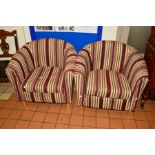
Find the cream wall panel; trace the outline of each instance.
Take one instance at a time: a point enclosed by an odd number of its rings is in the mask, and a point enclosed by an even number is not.
[[[22,29],[23,27],[23,31],[25,35],[25,40],[26,42],[30,42],[31,41],[31,37],[30,33],[29,26],[23,26]]]
[[[130,28],[129,26],[118,26],[116,38],[116,40],[121,42],[126,43],[128,42],[128,39]]]
[[[103,40],[116,40],[118,27],[116,26],[103,26],[102,39]]]

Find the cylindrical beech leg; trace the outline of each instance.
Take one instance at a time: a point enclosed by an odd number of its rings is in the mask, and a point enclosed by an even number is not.
[[[26,107],[26,103],[27,102],[23,101],[22,102],[24,106],[24,109]]]
[[[67,103],[67,109],[70,109],[70,103]]]

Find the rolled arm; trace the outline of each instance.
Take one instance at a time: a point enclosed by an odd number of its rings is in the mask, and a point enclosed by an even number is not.
[[[24,49],[20,49],[12,58],[9,63],[5,70],[9,80],[10,80],[14,88],[16,95],[17,93],[18,100],[21,100],[22,96],[22,94],[21,85],[24,80],[28,75],[30,72],[32,68],[31,69],[28,67],[28,63],[27,61],[22,53],[22,50]]]
[[[75,74],[82,74],[83,77],[85,81],[87,81],[89,73],[92,69],[92,63],[91,58],[88,52],[85,51],[87,50],[82,49],[82,50],[78,56],[77,55],[75,70]]]
[[[66,52],[66,53],[64,57],[64,63],[63,64],[64,72],[72,71],[73,73],[75,66],[75,62],[77,54],[75,49],[73,48],[69,48]]]
[[[66,85],[65,90],[67,98],[67,102],[70,103],[71,103],[71,101],[73,93],[73,80],[74,76],[75,62],[77,54],[74,48],[72,47],[70,48],[68,48],[70,49],[65,52],[67,52],[65,56],[64,57],[64,66],[63,64],[64,70],[64,77],[65,87]]]
[[[131,57],[130,58],[130,59],[124,70],[125,71],[124,74],[126,77],[129,83],[131,90],[132,94],[131,99],[134,100],[139,100],[149,80],[149,76],[146,64],[143,58],[136,53]]]
[[[87,50],[82,49],[82,50],[78,56],[77,56],[75,68],[75,81],[77,96],[77,104],[80,105],[83,101],[86,88],[86,84],[88,77],[89,73],[92,69],[92,65],[91,58],[89,55],[89,52],[85,51]]]

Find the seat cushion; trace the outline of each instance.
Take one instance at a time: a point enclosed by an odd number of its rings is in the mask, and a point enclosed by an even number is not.
[[[35,92],[52,93],[63,92],[62,88],[63,76],[63,70],[57,67],[38,67],[34,69],[24,81],[22,85],[22,87],[23,91],[30,92]]]
[[[90,72],[88,78],[86,94],[89,95],[96,96],[107,97],[123,99],[129,99],[131,95],[131,90],[128,82],[125,76],[122,74],[118,72],[106,70],[95,70]]]

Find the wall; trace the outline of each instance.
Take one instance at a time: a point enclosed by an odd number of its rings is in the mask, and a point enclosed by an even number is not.
[[[128,44],[136,48],[139,52],[143,53],[145,52],[146,44],[147,41],[150,35],[151,31],[151,27],[149,26],[131,26],[130,29],[128,40]]]
[[[117,29],[117,33],[116,40],[124,43],[127,43],[129,34],[130,28],[129,26],[119,26]]]
[[[125,43],[127,42],[129,27],[125,27],[111,26],[103,26],[102,36],[102,40],[115,40],[120,41]],[[3,29],[8,31],[17,30],[18,41],[19,43],[19,48],[23,46],[26,43],[30,41],[31,41],[31,37],[30,33],[29,28],[28,26],[0,26],[0,29]],[[9,53],[13,53],[15,52],[14,43],[12,40],[10,43],[9,41],[11,52]],[[0,58],[0,60],[8,60],[8,58]]]
[[[126,43],[128,38],[129,26],[124,27],[122,26],[103,26],[102,35],[102,40],[114,40],[121,41],[125,43]]]
[[[50,28],[48,27],[37,27],[31,26],[30,29],[32,40],[36,40],[42,38],[55,38],[64,40],[72,44],[75,48],[77,52],[78,52],[86,45],[90,43],[95,42],[101,40],[102,36],[102,32],[103,28],[102,26],[74,26],[74,29],[72,30],[71,31],[69,26],[66,26],[62,29],[62,26],[52,26],[51,25],[50,30],[40,30],[43,28]]]
[[[128,39],[129,31],[130,31],[130,27],[128,26],[104,26],[103,30],[102,39],[103,40],[114,40],[119,41],[125,43],[127,43]]]
[[[102,36],[102,40],[116,40],[117,32],[118,27],[116,26],[104,26],[103,29]]]

